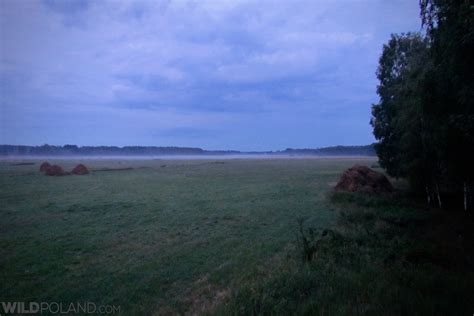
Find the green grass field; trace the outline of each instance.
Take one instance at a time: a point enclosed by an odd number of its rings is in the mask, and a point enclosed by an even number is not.
[[[0,162],[0,233],[1,301],[89,302],[119,305],[122,314],[311,314],[441,314],[452,311],[474,313],[473,305],[468,299],[473,291],[472,261],[450,256],[447,260],[461,260],[440,264],[434,260],[416,259],[417,250],[438,254],[437,241],[420,234],[420,227],[435,220],[431,213],[417,210],[399,199],[392,201],[348,195],[331,195],[332,188],[342,171],[356,163],[372,165],[377,161],[368,158],[350,159],[180,160],[82,160],[93,172],[86,176],[46,177],[38,172],[40,160],[34,165],[12,165],[10,161]],[[302,260],[301,237],[316,246],[310,262]],[[69,170],[80,161],[54,161]],[[457,254],[472,251],[468,244]],[[303,222],[303,236],[299,231],[299,223]],[[124,169],[104,172],[104,168]],[[443,250],[452,251],[449,243]],[[455,226],[464,227],[465,220]]]

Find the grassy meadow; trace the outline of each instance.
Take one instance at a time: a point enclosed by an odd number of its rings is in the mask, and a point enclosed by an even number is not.
[[[387,315],[464,313],[473,314],[474,306],[470,299],[474,290],[474,276],[472,266],[472,220],[421,209],[418,205],[406,202],[403,193],[379,198],[332,193],[332,188],[343,170],[357,163],[373,166],[377,161],[369,158],[320,159],[210,159],[202,160],[53,160],[68,170],[81,161],[93,171],[87,176],[46,177],[38,172],[40,160],[33,165],[14,165],[12,161],[0,161],[0,233],[1,301],[89,302],[118,305],[124,315],[211,314],[382,314]],[[310,260],[303,259],[308,252]]]

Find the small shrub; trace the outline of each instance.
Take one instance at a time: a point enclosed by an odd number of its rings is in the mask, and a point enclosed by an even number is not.
[[[303,262],[310,262],[315,257],[325,241],[336,240],[338,236],[334,231],[327,229],[320,231],[316,229],[310,227],[308,228],[304,228],[304,219],[301,218],[297,220],[298,224],[297,238],[296,247],[301,255]]]
[[[311,228],[304,229],[304,219],[300,218],[298,220],[297,247],[300,251],[302,256],[303,261],[307,262],[311,261],[317,249],[319,233],[315,229]]]

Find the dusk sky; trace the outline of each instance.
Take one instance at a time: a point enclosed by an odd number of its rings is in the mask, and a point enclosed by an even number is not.
[[[418,0],[390,1],[385,0],[291,1],[54,1],[0,0],[1,45],[0,50],[0,144],[40,145],[44,144],[189,146],[210,149],[261,150],[368,144],[374,141],[369,123],[371,104],[377,102],[375,73],[383,44],[388,41],[390,34],[420,30]]]

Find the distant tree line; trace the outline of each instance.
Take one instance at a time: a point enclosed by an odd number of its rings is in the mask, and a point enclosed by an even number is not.
[[[287,154],[304,155],[334,156],[375,156],[376,154],[374,144],[370,145],[358,146],[334,146],[321,148],[311,149],[297,149],[287,148],[286,150],[278,152],[279,153]]]
[[[374,145],[358,146],[339,146],[311,149],[288,149],[281,151],[249,152],[244,152],[232,150],[206,150],[199,148],[177,147],[136,146],[127,146],[123,147],[111,146],[81,146],[73,145],[55,146],[46,144],[41,146],[7,145],[0,145],[0,156],[149,156],[172,155],[236,155],[240,154],[269,155],[289,154],[292,155],[309,155],[332,156],[375,156]]]
[[[474,77],[473,57],[474,53],[474,6],[470,0],[420,0],[420,14],[425,34],[413,33],[392,35],[388,43],[384,45],[377,72],[379,83],[377,90],[380,99],[379,103],[373,105],[371,122],[377,142],[375,148],[381,164],[391,176],[407,178],[414,190],[425,195],[428,203],[443,207],[445,202],[453,202],[466,208],[472,209],[472,193],[474,181]]]
[[[81,146],[73,145],[55,146],[46,144],[41,146],[4,145],[0,145],[0,155],[5,156],[47,156],[64,155],[87,156],[91,155],[96,156],[123,156],[146,155],[199,155],[206,152],[200,148],[174,147],[164,147],[142,146],[127,146],[123,147],[109,146]]]

